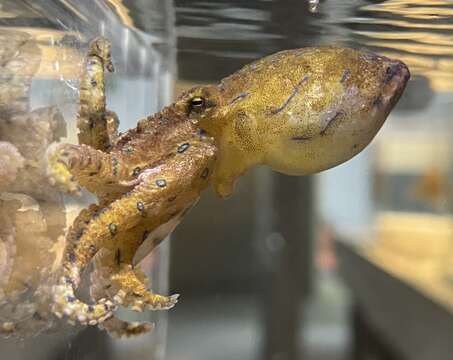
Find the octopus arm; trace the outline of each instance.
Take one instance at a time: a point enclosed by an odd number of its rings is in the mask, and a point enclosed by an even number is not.
[[[67,314],[72,321],[94,325],[110,318],[117,305],[125,303],[140,311],[146,307],[153,309],[167,309],[173,307],[178,296],[163,296],[150,292],[131,266],[135,252],[144,239],[144,233],[149,232],[166,223],[198,198],[199,194],[209,183],[208,179],[215,157],[215,148],[211,141],[196,140],[184,153],[179,153],[157,168],[153,168],[143,171],[138,178],[138,183],[133,190],[98,211],[92,210],[88,219],[79,219],[87,225],[71,237],[72,241],[67,245],[62,274],[55,292],[55,307],[57,315]],[[106,249],[115,254],[117,267],[111,269],[113,280],[119,290],[112,298],[113,301],[107,300],[91,305],[85,304],[74,296],[75,292],[79,285],[82,272],[101,249]],[[124,300],[132,293],[135,297],[134,302],[129,303]]]
[[[114,258],[110,251],[101,251],[96,257],[94,269],[90,277],[91,280],[90,293],[92,300],[97,302],[103,298],[107,298],[111,296],[111,292],[114,289],[111,278],[112,269],[115,268]],[[114,315],[98,326],[116,337],[127,337],[139,335],[150,331],[154,328],[154,324],[147,322],[132,322],[119,319]]]
[[[120,156],[113,153],[107,153],[86,145],[60,144],[49,149],[48,164],[48,174],[51,179],[66,191],[70,193],[76,193],[80,191],[80,185],[85,187],[90,191],[101,196],[109,189],[120,191],[126,191],[132,187],[134,177],[134,171],[128,163]]]
[[[79,272],[75,272],[69,273],[67,263],[72,261],[72,257],[68,255],[68,250],[66,247],[63,263],[63,273],[54,289],[52,312],[59,318],[67,315],[69,323],[78,323],[95,325],[104,321],[112,317],[114,308],[113,302],[105,298],[97,299],[96,305],[88,305],[76,298],[74,289],[78,287],[80,280]],[[95,216],[102,207],[94,204],[87,209],[82,210],[67,233],[67,246],[71,247],[75,244],[79,242],[81,236],[86,229],[91,218]]]
[[[80,144],[85,144],[102,151],[109,151],[112,147],[117,138],[118,120],[116,114],[106,109],[105,84],[105,67],[109,71],[113,71],[113,67],[110,55],[110,43],[105,38],[96,38],[90,44],[89,54],[86,58],[80,84],[80,102],[77,123],[79,131],[78,137]]]

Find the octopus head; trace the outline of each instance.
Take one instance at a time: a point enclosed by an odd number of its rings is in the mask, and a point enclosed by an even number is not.
[[[266,165],[277,171],[292,175],[310,174],[327,169],[347,161],[366,147],[374,137],[403,92],[410,75],[407,66],[399,61],[369,53],[346,48],[322,47],[284,51],[264,58],[247,66],[225,79],[217,86],[198,87],[183,95],[179,100],[190,119],[202,129],[215,138],[219,149],[217,162],[213,177],[214,187],[221,196],[227,196],[232,192],[235,179],[254,165]]]

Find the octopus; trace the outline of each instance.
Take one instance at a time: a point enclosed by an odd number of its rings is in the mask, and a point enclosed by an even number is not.
[[[204,190],[211,186],[221,198],[232,194],[236,180],[250,168],[263,165],[289,175],[312,174],[345,162],[366,147],[374,137],[403,92],[410,75],[407,66],[401,62],[366,52],[336,47],[316,47],[283,51],[261,59],[243,68],[215,85],[196,87],[184,93],[172,104],[153,115],[139,121],[136,127],[118,135],[118,117],[106,108],[104,70],[113,71],[109,41],[98,37],[90,43],[81,79],[78,121],[79,144],[58,144],[49,152],[48,171],[55,184],[71,193],[77,193],[83,187],[98,196],[98,202],[81,211],[69,230],[60,277],[54,291],[53,313],[60,318],[66,317],[71,324],[96,325],[118,335],[135,335],[148,331],[151,324],[123,321],[116,317],[115,311],[120,305],[136,311],[171,309],[177,302],[179,294],[167,296],[155,293],[149,288],[148,280],[136,265],[174,230]],[[84,301],[77,296],[83,274],[89,264],[96,266],[91,277],[91,302]]]

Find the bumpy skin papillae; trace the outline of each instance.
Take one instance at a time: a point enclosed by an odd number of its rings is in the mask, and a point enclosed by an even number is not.
[[[190,138],[185,137],[184,141],[190,141],[191,146],[182,153],[178,153],[175,146],[175,159],[142,172],[137,179],[137,184],[132,190],[93,215],[83,233],[78,234],[67,248],[64,266],[64,276],[55,291],[55,310],[57,314],[65,314],[74,320],[93,324],[106,319],[114,308],[109,300],[101,304],[90,306],[81,303],[74,295],[74,287],[78,287],[81,273],[99,249],[106,249],[117,255],[119,264],[131,264],[134,254],[145,238],[147,234],[181,213],[187,205],[196,201],[201,190],[208,185],[207,174],[212,167],[214,151],[211,141],[199,138],[197,134]],[[147,306],[156,309],[165,309],[173,306],[176,301],[176,297],[166,297],[149,293],[136,278],[133,272],[122,267],[112,281],[120,283],[120,293],[112,298],[117,303],[122,303],[125,296],[130,293],[136,294],[143,307]],[[141,306],[137,303],[132,305]]]
[[[182,95],[176,102],[152,117],[139,121],[138,126],[113,140],[115,131],[108,130],[108,116],[104,115],[103,74],[99,74],[110,61],[104,39],[98,39],[92,43],[83,80],[84,91],[82,105],[92,100],[79,117],[82,145],[59,145],[50,156],[50,171],[59,183],[70,190],[76,182],[98,195],[100,206],[85,219],[76,236],[70,237],[63,266],[64,270],[55,299],[55,308],[58,315],[66,313],[72,321],[93,324],[104,321],[105,327],[118,334],[134,334],[134,328],[124,331],[130,324],[111,318],[111,313],[118,304],[130,306],[135,310],[171,308],[177,300],[148,292],[146,281],[133,269],[133,258],[138,249],[152,250],[177,224],[186,211],[195,203],[201,191],[211,183],[220,196],[230,196],[236,178],[255,165],[268,165],[278,171],[295,175],[317,172],[344,162],[359,152],[372,140],[403,91],[409,76],[408,68],[400,62],[351,49],[331,48],[308,48],[277,53],[248,66],[222,81],[219,85],[195,88]],[[99,302],[91,306],[83,303],[74,296],[82,271],[99,251],[98,262],[92,278],[92,295]],[[149,233],[155,240],[143,246]],[[97,95],[90,98],[90,85]],[[138,332],[147,330],[142,326]]]
[[[141,312],[144,308],[167,309],[176,304],[177,296],[165,297],[148,291],[144,283],[128,265],[132,264],[135,252],[146,239],[147,235],[176,218],[198,198],[200,192],[207,186],[215,155],[215,149],[212,138],[200,135],[197,128],[175,109],[170,107],[155,116],[140,121],[137,127],[119,137],[112,148],[95,139],[111,138],[102,134],[109,127],[81,127],[82,134],[94,129],[90,136],[80,136],[89,145],[60,145],[49,155],[50,173],[57,182],[71,190],[76,182],[98,195],[101,207],[95,211],[91,210],[90,219],[85,219],[87,212],[81,214],[70,233],[63,266],[64,273],[55,289],[54,313],[58,316],[66,315],[70,320],[88,324],[97,324],[110,318],[116,305],[124,303]],[[115,255],[117,263],[111,274],[110,281],[118,290],[116,294],[95,304],[86,304],[75,297],[75,289],[79,286],[81,273],[101,248]],[[102,103],[88,106],[95,112],[106,108],[101,96]],[[83,76],[94,77],[92,66]],[[84,111],[83,118],[94,119],[88,111]],[[154,247],[168,234],[153,243]],[[91,83],[98,90],[99,82]],[[103,66],[98,66],[96,71],[103,71]],[[131,332],[136,330],[131,328],[126,330]],[[108,58],[104,55],[98,59]]]
[[[111,148],[116,137],[117,124],[116,115],[107,113],[106,108],[105,89],[104,68],[111,72],[114,70],[110,57],[110,43],[104,39],[100,38],[95,41],[91,42],[87,57],[84,64],[85,68],[80,84],[80,104],[77,122],[79,130],[78,138],[80,144],[85,144],[89,145],[95,149],[106,151]],[[113,134],[110,128],[111,122],[116,123],[116,128],[113,129]]]
[[[95,258],[94,269],[90,276],[91,280],[90,293],[91,299],[97,303],[105,303],[106,299],[112,298],[118,291],[118,287],[114,287],[111,280],[112,274],[119,270],[120,265],[114,255],[106,249],[102,249]],[[106,330],[111,334],[120,337],[137,335],[148,332],[152,329],[152,324],[139,322],[129,322],[118,319],[114,315],[101,323],[100,322],[99,327]],[[81,211],[69,230],[67,236],[68,243],[76,242],[81,233],[86,229],[89,221],[102,207],[93,203],[89,208]],[[60,311],[64,311],[62,308]]]
[[[112,269],[118,269],[119,267],[114,256],[108,251],[104,251],[96,256],[95,263],[95,270],[90,274],[91,281],[90,294],[92,299],[96,302],[105,297],[111,297],[112,293],[116,294],[118,287],[113,284],[111,279],[112,275]],[[129,322],[121,320],[114,316],[99,324],[99,328],[107,330],[112,335],[120,337],[126,337],[138,335],[148,332],[153,328],[153,324],[146,322]],[[146,279],[145,275],[141,273],[140,276],[142,283],[148,285]]]

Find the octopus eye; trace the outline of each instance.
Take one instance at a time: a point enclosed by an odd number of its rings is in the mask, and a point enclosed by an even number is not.
[[[200,112],[204,110],[206,103],[205,99],[202,97],[195,97],[190,100],[190,108],[191,112]]]

